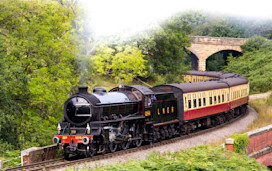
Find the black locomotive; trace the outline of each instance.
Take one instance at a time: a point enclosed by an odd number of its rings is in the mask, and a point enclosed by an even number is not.
[[[139,85],[127,85],[114,88],[108,92],[102,87],[95,88],[92,93],[88,93],[87,87],[80,87],[77,94],[70,97],[64,104],[64,117],[63,122],[58,123],[57,129],[57,133],[53,138],[54,144],[60,144],[65,158],[72,154],[76,154],[88,156],[92,156],[97,153],[114,152],[118,149],[126,149],[132,146],[141,146],[142,142],[154,142],[175,136],[179,136],[183,134],[187,134],[200,127],[208,127],[223,123],[245,112],[248,99],[249,88],[247,79],[238,75],[227,73],[227,74],[211,72],[194,72],[190,73],[190,78],[201,76],[205,81],[208,77],[214,79],[211,81],[207,81],[192,83],[168,84],[149,88]]]

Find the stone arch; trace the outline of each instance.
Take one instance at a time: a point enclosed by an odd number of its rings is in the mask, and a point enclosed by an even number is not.
[[[235,46],[231,46],[227,47],[223,46],[219,46],[215,48],[214,48],[208,52],[206,53],[204,58],[207,59],[214,54],[215,54],[222,51],[234,51],[242,53],[242,51],[241,47]]]
[[[189,51],[188,50],[188,54],[187,52],[190,61],[192,66],[192,70],[198,70],[198,63],[199,59],[198,58],[193,52]],[[190,62],[186,61],[186,64],[190,64],[188,63]],[[188,60],[188,58],[186,59],[187,60]]]
[[[224,68],[222,67],[228,64],[227,59],[230,53],[235,57],[237,57],[241,56],[242,52],[237,51],[228,49],[229,50],[222,50],[217,52],[213,54],[208,57],[207,57],[206,61],[206,65],[205,70],[210,71],[220,71],[220,70]]]

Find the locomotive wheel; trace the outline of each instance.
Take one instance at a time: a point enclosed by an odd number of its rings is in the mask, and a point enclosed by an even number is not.
[[[156,128],[155,127],[154,131],[153,135],[154,133],[153,142],[157,142],[160,138],[160,135],[159,130],[160,129]]]
[[[120,145],[120,147],[123,151],[124,150],[128,149],[131,143],[132,142],[127,141],[123,141]]]
[[[68,160],[69,159],[69,155],[71,154],[67,153],[67,151],[66,147],[63,147],[63,152],[62,150],[63,153],[62,154],[65,160]]]
[[[68,160],[69,158],[69,154],[68,153],[64,153],[63,155],[65,160]]]
[[[142,137],[141,130],[139,125],[136,126],[135,136],[136,138],[140,138],[140,139],[133,141],[133,145],[135,145],[137,147],[141,146],[142,142]]]
[[[122,150],[128,149],[131,143],[131,141],[122,141],[120,145],[120,149],[124,149]],[[121,134],[124,136],[129,137],[129,126],[126,124],[125,124]]]
[[[91,157],[95,155],[95,151],[96,151],[94,147],[93,146],[92,144],[89,148],[89,153],[87,154]]]
[[[170,126],[166,129],[168,129],[168,134],[169,138],[172,138],[173,136],[173,132]]]
[[[164,129],[162,129],[164,128],[160,129],[160,136],[161,140],[164,140],[166,137]]]
[[[116,146],[118,145],[112,142],[109,142],[108,146],[108,150],[112,153],[116,151],[118,146]]]

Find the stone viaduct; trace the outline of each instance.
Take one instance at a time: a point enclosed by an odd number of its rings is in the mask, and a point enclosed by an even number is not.
[[[205,71],[206,69],[206,61],[208,57],[218,52],[226,50],[230,50],[240,52],[242,52],[241,45],[242,45],[249,39],[239,38],[235,38],[215,37],[210,37],[198,36],[195,36],[191,37],[191,45],[188,49],[197,58],[196,61],[192,61],[198,65],[194,67],[201,71]]]

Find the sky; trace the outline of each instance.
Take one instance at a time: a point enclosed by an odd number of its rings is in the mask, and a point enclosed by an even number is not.
[[[158,22],[166,19],[175,13],[184,11],[193,10],[201,12],[206,12],[217,13],[235,16],[251,18],[270,19],[272,18],[272,0],[208,0],[80,0],[83,7],[87,9],[92,29],[95,31],[96,36],[107,36],[119,34],[132,34],[145,29],[154,25]]]

